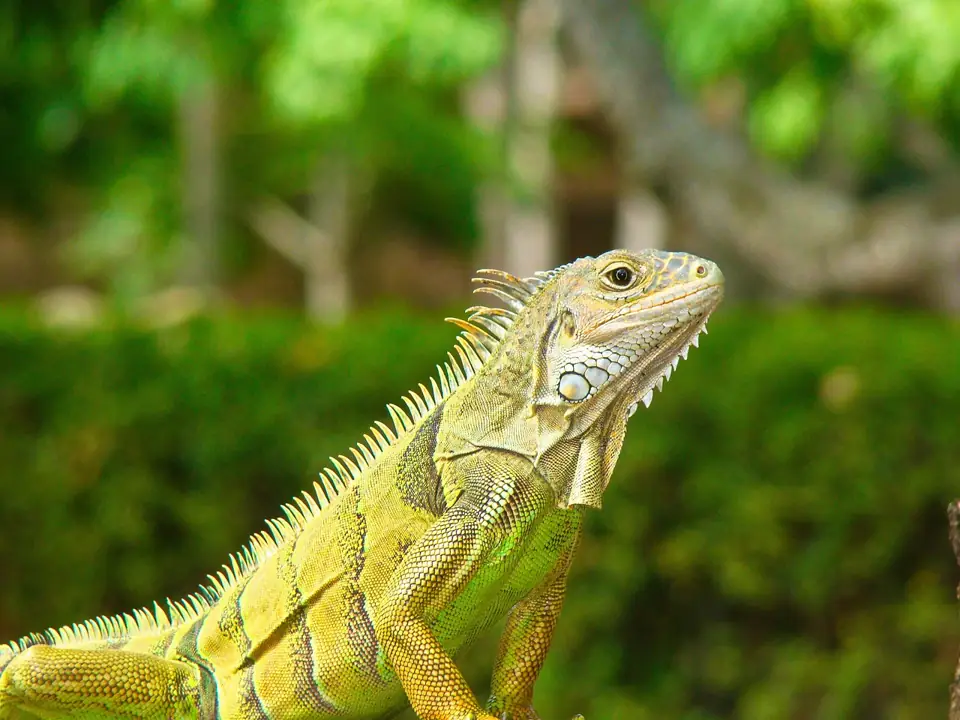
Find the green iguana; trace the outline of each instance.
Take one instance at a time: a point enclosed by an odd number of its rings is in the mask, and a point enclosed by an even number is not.
[[[557,622],[586,507],[599,507],[623,442],[627,420],[641,401],[647,405],[697,338],[723,294],[723,276],[714,263],[687,254],[650,250],[637,253],[613,251],[522,280],[500,271],[481,270],[478,290],[500,297],[509,309],[472,307],[467,320],[452,320],[464,331],[438,376],[403,399],[407,409],[389,404],[394,429],[378,422],[350,454],[333,460],[314,489],[283,507],[284,517],[271,521],[194,596],[168,605],[46,631],[0,647],[0,718],[220,718],[224,720],[293,720],[303,718],[387,719],[409,705],[423,720],[533,720],[532,692]],[[494,667],[490,700],[482,709],[452,659],[460,648],[504,615],[508,618]]]

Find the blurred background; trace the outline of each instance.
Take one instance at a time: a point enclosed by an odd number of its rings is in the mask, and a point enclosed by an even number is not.
[[[720,262],[729,294],[705,340],[650,409],[637,414],[602,512],[592,513],[563,617],[536,695],[543,718],[800,719],[945,717],[960,637],[955,602],[958,571],[947,540],[946,503],[960,494],[960,4],[950,0],[73,0],[68,3],[14,0],[0,10],[0,638],[185,595],[361,434],[401,394],[428,377],[456,334],[439,319],[466,307],[472,270],[493,265],[522,275],[614,247],[682,248]],[[462,658],[474,688],[485,694],[496,632]]]

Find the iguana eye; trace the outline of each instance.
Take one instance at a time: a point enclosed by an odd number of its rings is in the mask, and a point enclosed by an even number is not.
[[[621,264],[607,271],[604,276],[608,283],[614,287],[620,289],[625,289],[631,286],[637,277],[635,272],[630,268]]]

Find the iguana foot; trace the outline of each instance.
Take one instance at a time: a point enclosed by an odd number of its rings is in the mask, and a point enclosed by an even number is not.
[[[498,699],[494,697],[489,700],[487,708],[497,720],[541,720],[540,716],[530,704],[518,705],[514,705]]]
[[[496,720],[540,720],[540,716],[534,711],[532,707],[529,707],[500,712],[495,714]],[[577,714],[570,720],[585,720],[583,715]]]

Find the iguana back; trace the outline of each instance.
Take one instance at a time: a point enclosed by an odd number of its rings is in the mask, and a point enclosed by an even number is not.
[[[48,631],[0,648],[0,718],[178,717],[289,720],[320,717],[387,718],[411,703],[425,720],[504,717],[533,719],[532,690],[559,614],[569,567],[579,538],[583,507],[598,506],[619,452],[627,419],[641,399],[646,404],[702,329],[722,294],[722,277],[713,263],[680,253],[614,251],[523,280],[495,271],[481,271],[479,290],[500,296],[510,309],[472,308],[455,350],[428,388],[423,385],[389,409],[394,428],[378,423],[349,455],[334,459],[313,490],[296,499],[196,594],[179,603]],[[451,659],[458,650],[505,614],[509,616],[494,672],[493,695],[483,712]]]

